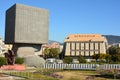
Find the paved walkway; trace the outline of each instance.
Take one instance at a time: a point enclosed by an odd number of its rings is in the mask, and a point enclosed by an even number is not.
[[[14,80],[18,79],[21,80],[25,78],[20,77],[7,75],[2,75],[4,76],[0,76],[0,80]]]
[[[9,77],[0,77],[0,80],[12,80],[16,80],[12,78],[14,77],[10,76],[7,76]]]

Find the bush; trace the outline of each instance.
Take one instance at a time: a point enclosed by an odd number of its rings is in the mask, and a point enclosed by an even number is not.
[[[23,64],[24,63],[24,59],[22,58],[16,57],[15,60],[15,64]]]
[[[80,56],[76,59],[78,59],[79,63],[86,63],[86,59],[85,61],[84,57]]]
[[[0,57],[0,66],[8,64],[7,63],[7,61],[5,57]]]
[[[68,63],[68,64],[72,63],[73,59],[72,57],[65,57],[63,60],[64,63]]]

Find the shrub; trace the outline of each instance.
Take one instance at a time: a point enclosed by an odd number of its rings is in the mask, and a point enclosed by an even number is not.
[[[24,59],[22,58],[16,57],[15,60],[15,64],[23,64],[24,63]]]
[[[64,63],[68,63],[68,64],[72,63],[73,59],[72,57],[65,57],[63,60]]]
[[[5,57],[0,57],[0,66],[8,64],[7,63],[7,61]]]
[[[76,59],[78,59],[79,63],[86,63],[86,59],[85,61],[84,57],[80,56]]]

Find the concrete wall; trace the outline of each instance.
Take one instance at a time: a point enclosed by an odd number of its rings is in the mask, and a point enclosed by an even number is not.
[[[48,30],[49,22],[48,17],[49,19],[49,12],[47,10],[33,7],[20,4],[16,4],[10,8],[6,11],[6,22],[5,37],[5,43],[22,43],[37,44],[47,43],[48,41]]]
[[[14,5],[6,11],[6,15],[5,28],[5,43],[13,43],[15,38],[15,33],[14,35],[15,31],[15,5]]]

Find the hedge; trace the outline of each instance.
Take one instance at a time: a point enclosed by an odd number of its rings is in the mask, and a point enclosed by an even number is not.
[[[22,58],[16,57],[15,60],[15,64],[23,64],[24,62],[24,58]]]
[[[7,61],[5,57],[0,57],[0,66],[8,64],[7,63]]]

